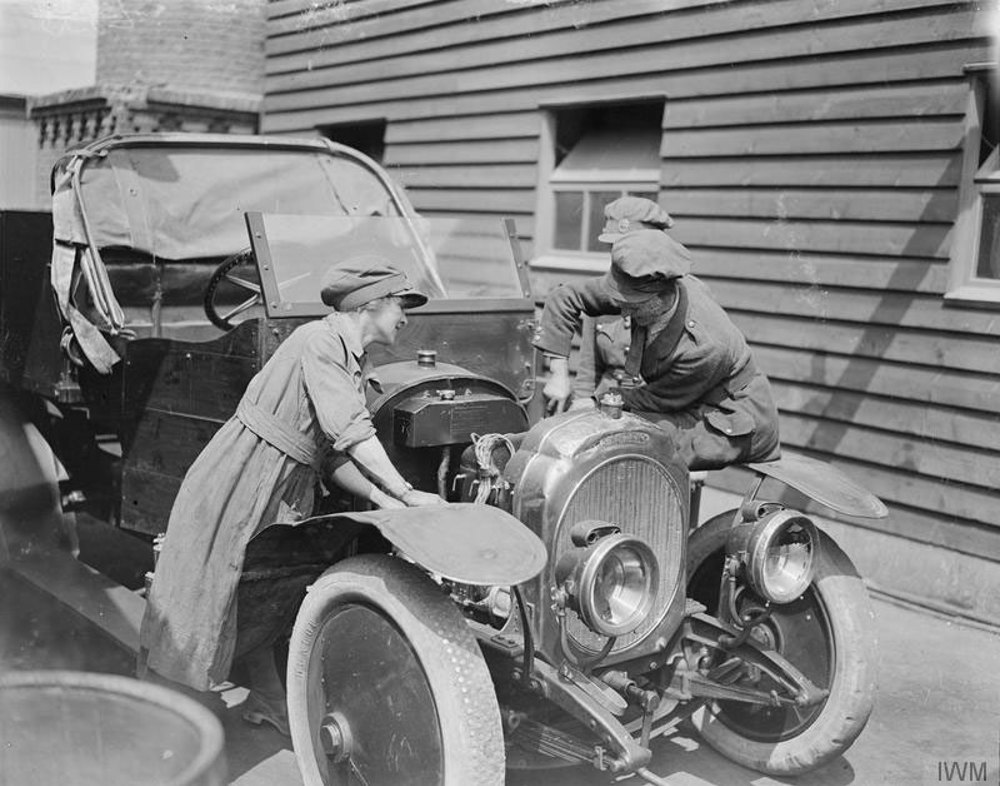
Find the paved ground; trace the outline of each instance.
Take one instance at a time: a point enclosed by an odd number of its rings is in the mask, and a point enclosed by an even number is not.
[[[788,782],[818,786],[878,786],[925,786],[947,782],[1000,783],[1000,635],[877,600],[875,604],[880,640],[880,694],[869,726],[846,756],[798,781],[778,781],[728,763],[684,730],[655,742],[651,771],[673,786],[766,786]],[[0,578],[3,612],[0,616],[0,670],[34,668],[73,668],[126,673],[132,660],[70,615],[52,608],[17,580]],[[238,687],[222,694],[229,707],[223,716],[232,786],[299,786],[300,782],[288,742],[267,728],[249,727],[239,719],[239,705],[246,693]],[[578,768],[540,773],[511,773],[507,782],[513,786],[599,786],[615,783],[613,778],[592,770]],[[635,775],[621,782],[636,786],[649,782]],[[985,762],[986,781],[974,779]]]

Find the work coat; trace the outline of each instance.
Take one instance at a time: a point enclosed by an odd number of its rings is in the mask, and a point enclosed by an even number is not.
[[[667,327],[643,344],[640,368],[641,383],[634,388],[622,387],[624,407],[672,432],[679,454],[691,469],[712,469],[740,462],[773,460],[779,456],[778,415],[766,377],[757,368],[744,336],[714,299],[705,284],[692,275],[677,278],[678,297],[676,309]],[[553,355],[568,356],[574,330],[579,328],[583,314],[592,317],[620,313],[620,304],[603,276],[555,288],[547,299],[535,346]],[[633,320],[630,343],[635,344],[638,330]]]
[[[611,388],[618,386],[624,374],[624,367],[630,347],[631,327],[629,318],[616,315],[607,315],[598,317],[583,317],[581,331],[581,342],[576,374],[573,380],[572,389],[574,399],[599,398],[602,393]]]
[[[376,433],[365,405],[366,364],[360,333],[348,316],[336,313],[295,329],[251,381],[234,416],[221,427],[187,472],[171,511],[162,552],[157,565],[141,630],[140,672],[147,667],[166,678],[203,691],[227,678],[236,647],[236,599],[246,546],[255,534],[273,523],[293,523],[311,514],[318,469],[329,449],[339,454]]]

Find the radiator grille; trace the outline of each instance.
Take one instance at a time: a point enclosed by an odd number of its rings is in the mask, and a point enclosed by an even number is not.
[[[570,537],[572,524],[585,519],[596,519],[616,524],[624,533],[642,538],[650,545],[659,560],[660,578],[653,612],[635,632],[618,638],[612,652],[617,652],[629,647],[643,638],[658,625],[665,615],[678,587],[683,559],[683,535],[687,525],[678,491],[664,468],[648,458],[633,456],[622,456],[601,465],[586,476],[574,492],[558,524],[554,544],[555,555],[549,562],[554,566],[562,554],[573,547]],[[573,641],[587,650],[597,652],[605,645],[606,639],[590,630],[572,610],[567,612],[568,633]]]

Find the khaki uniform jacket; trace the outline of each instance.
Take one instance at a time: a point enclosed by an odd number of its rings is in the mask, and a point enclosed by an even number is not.
[[[319,462],[328,448],[341,452],[375,434],[365,404],[366,369],[360,335],[346,316],[337,313],[298,328],[281,345],[248,386],[236,414],[221,427],[187,472],[171,511],[164,545],[155,573],[140,634],[140,671],[147,667],[169,679],[203,691],[227,678],[236,647],[236,598],[247,542],[261,530],[275,523],[291,523],[311,515]]]
[[[772,460],[779,457],[778,416],[767,379],[758,371],[744,336],[712,297],[705,283],[690,274],[677,280],[684,293],[674,319],[684,320],[682,325],[672,324],[644,346],[640,368],[643,385],[622,391],[625,407],[674,432],[679,454],[691,469],[712,469],[739,462]],[[535,346],[554,355],[568,356],[573,331],[579,327],[582,315],[592,316],[620,313],[620,307],[602,277],[558,287],[548,296]]]
[[[572,388],[574,398],[599,398],[602,392],[618,385],[616,373],[622,376],[630,344],[631,331],[626,319],[619,316],[609,315],[598,317],[583,317],[581,332],[581,344],[577,369]]]

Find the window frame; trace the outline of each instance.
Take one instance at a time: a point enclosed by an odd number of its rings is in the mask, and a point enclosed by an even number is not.
[[[666,106],[666,96],[662,94],[646,95],[632,97],[561,103],[541,106],[540,143],[537,178],[534,243],[534,252],[529,264],[534,268],[597,274],[605,272],[608,265],[608,251],[586,251],[588,232],[596,229],[587,227],[590,218],[585,205],[581,233],[581,250],[560,249],[555,246],[556,226],[555,193],[571,191],[581,192],[618,191],[622,193],[652,193],[658,197],[662,190],[662,169],[657,170],[655,177],[631,179],[618,177],[605,179],[595,178],[554,179],[558,166],[556,160],[556,147],[558,114],[562,111],[577,108],[648,102],[659,102]]]
[[[977,275],[981,238],[985,194],[1000,194],[1000,183],[996,179],[1000,174],[1000,154],[996,148],[989,154],[983,164],[979,164],[988,93],[996,74],[996,68],[992,63],[965,67],[970,83],[964,128],[964,144],[957,216],[954,226],[954,240],[950,254],[948,283],[944,298],[947,303],[1000,309],[1000,279],[981,278]],[[1000,107],[1000,97],[993,95],[993,103]]]
[[[576,249],[567,249],[556,246],[556,222],[553,220],[548,228],[551,241],[548,250],[549,255],[572,256],[599,254],[603,255],[603,251],[592,251],[588,249],[590,238],[598,233],[603,226],[597,227],[591,226],[593,194],[605,192],[617,193],[617,198],[626,194],[653,193],[659,195],[659,178],[644,180],[566,180],[553,182],[550,177],[549,184],[554,202],[558,193],[580,193],[584,194],[580,235],[580,247]]]

